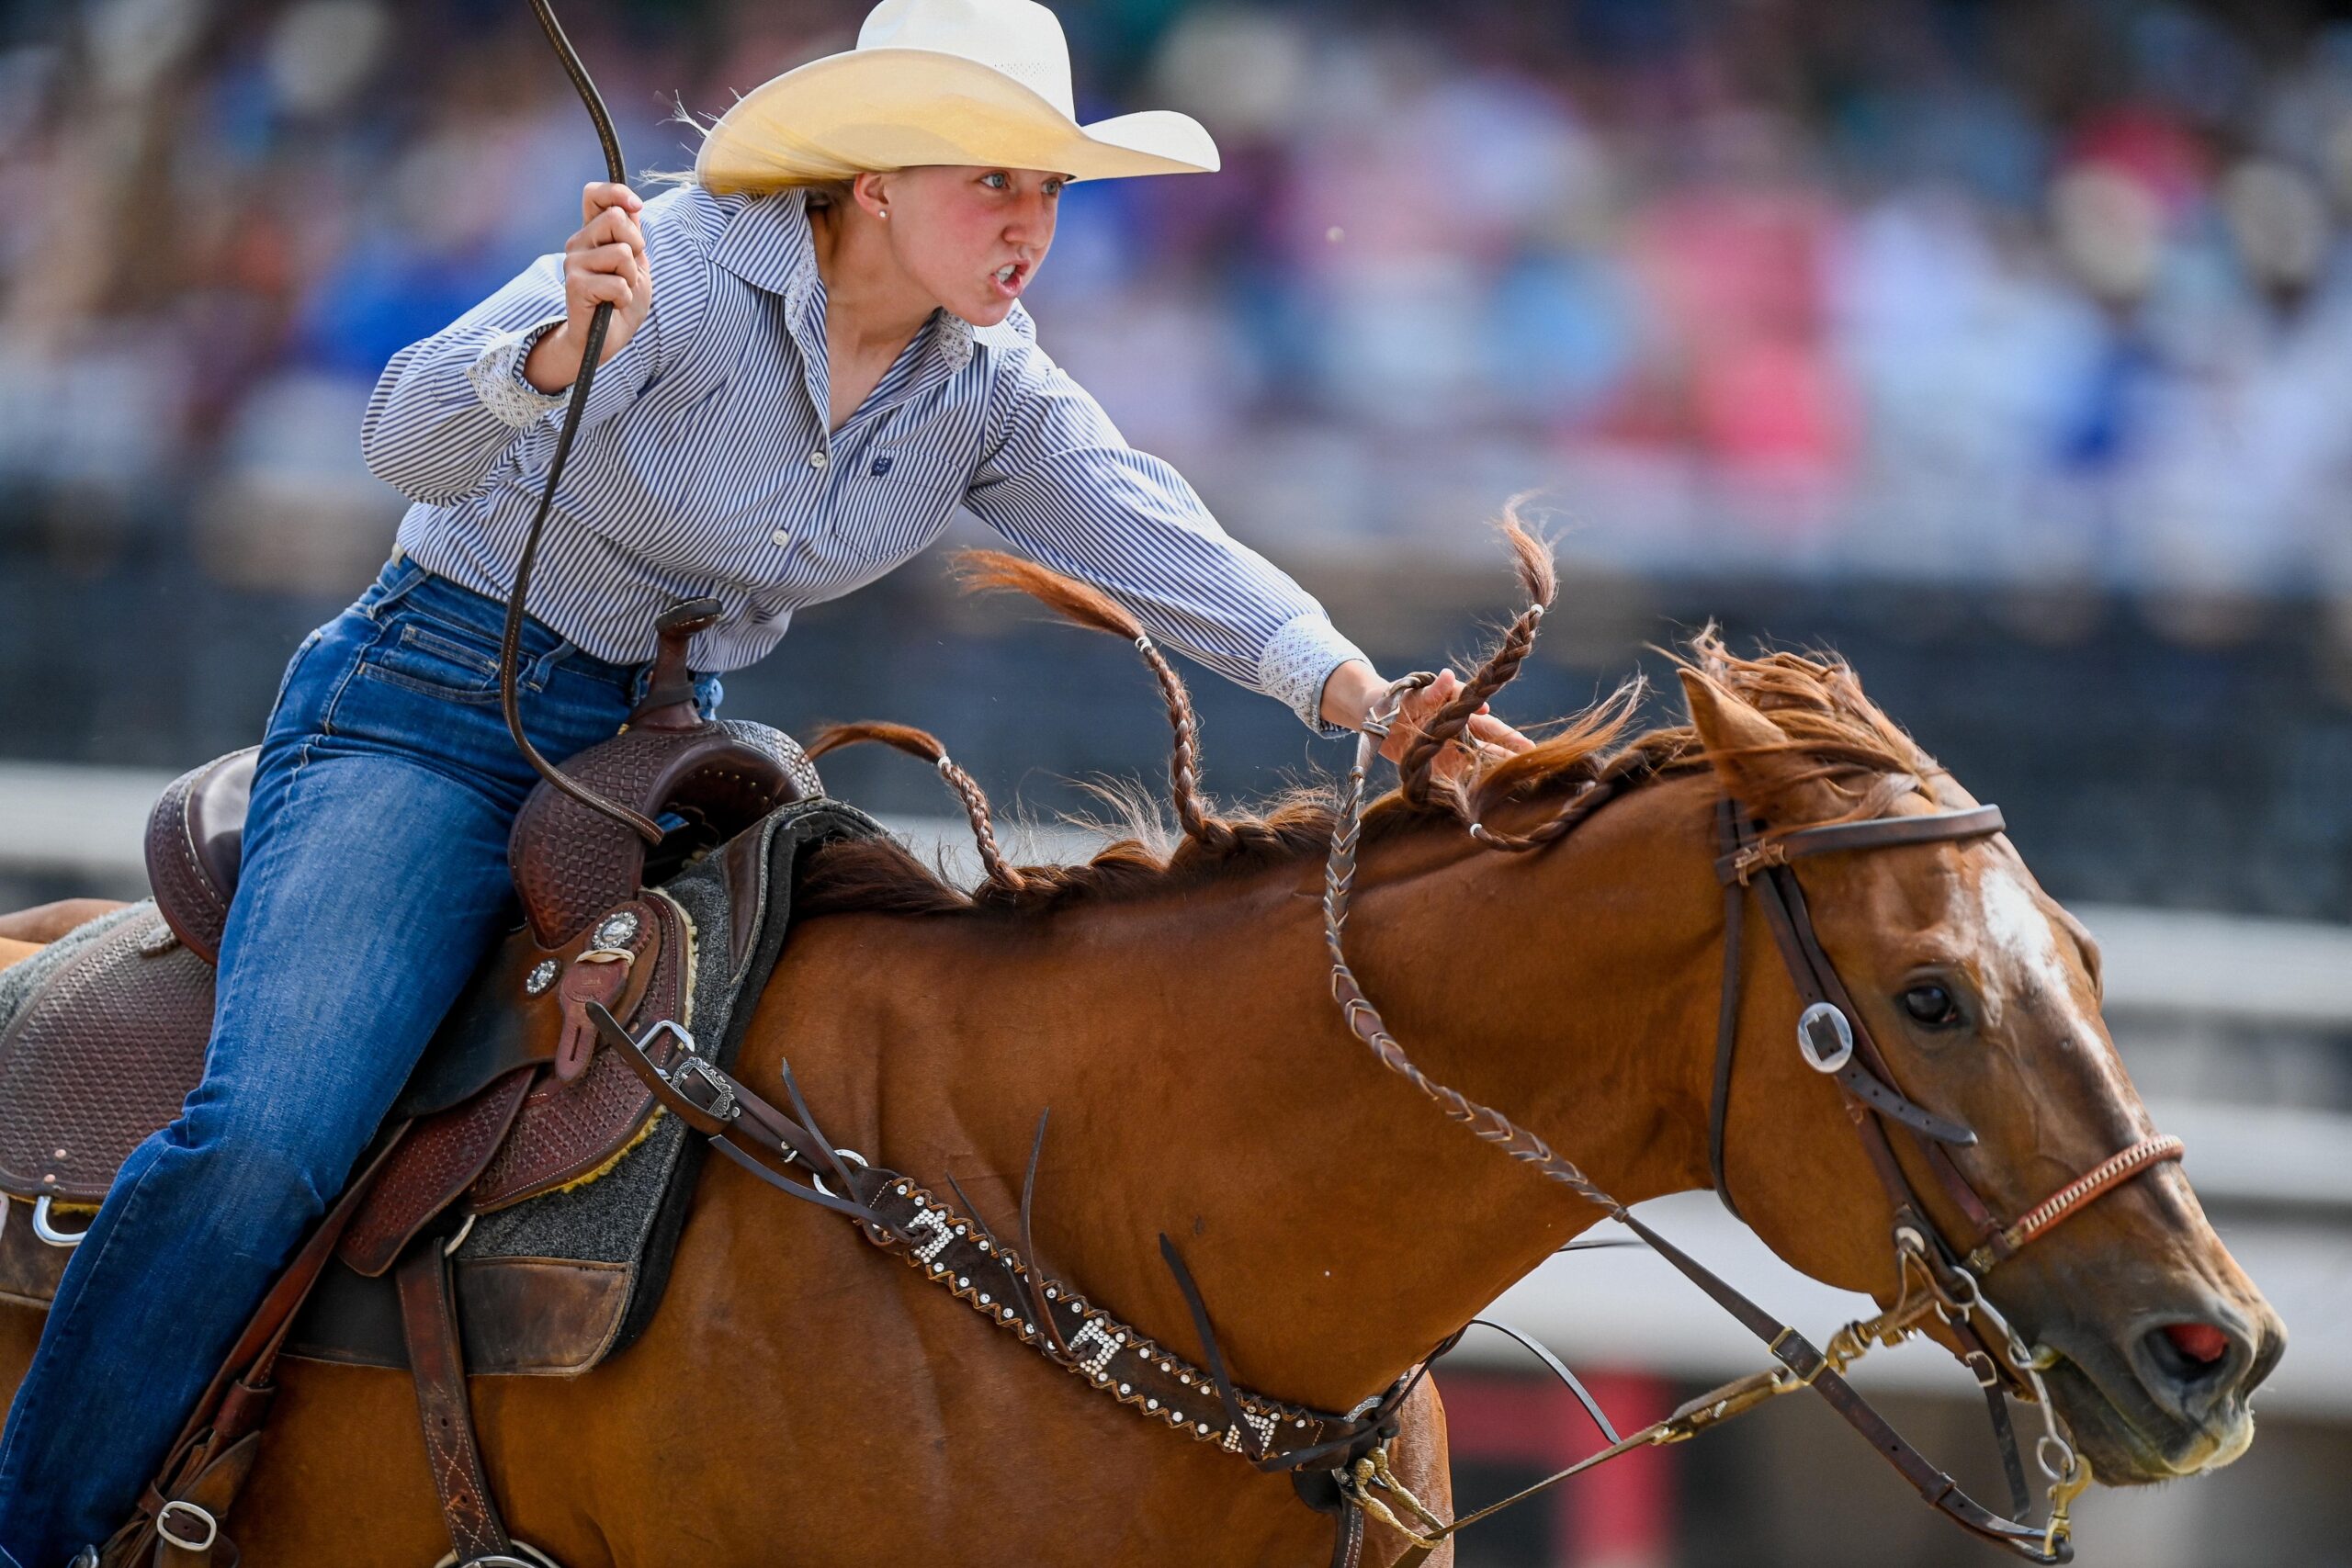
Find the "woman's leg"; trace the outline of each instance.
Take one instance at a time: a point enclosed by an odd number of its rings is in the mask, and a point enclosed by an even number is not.
[[[338,757],[309,761],[269,811],[244,870],[222,948],[217,1019],[204,1077],[175,1121],[133,1151],[68,1269],[0,1447],[0,1543],[25,1568],[53,1568],[85,1542],[103,1540],[124,1517],[268,1285],[334,1198],[410,1071],[416,1055],[507,918],[506,812],[481,793],[421,767],[382,757]]]
[[[431,619],[389,599],[350,611],[299,654],[262,750],[241,878],[222,942],[215,1025],[203,1078],[178,1118],[130,1156],[69,1266],[0,1444],[0,1562],[51,1568],[122,1522],[266,1290],[342,1185],[481,955],[514,919],[505,840],[532,777],[475,685],[481,648],[495,636],[472,627],[473,650],[452,649],[454,602]],[[625,707],[624,687],[559,667],[545,649],[528,705],[535,739],[560,757],[614,732]]]

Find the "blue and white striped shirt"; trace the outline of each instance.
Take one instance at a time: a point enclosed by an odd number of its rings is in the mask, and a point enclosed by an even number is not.
[[[725,615],[691,649],[695,668],[725,671],[771,651],[797,609],[844,594],[912,558],[940,535],[960,503],[1039,562],[1107,591],[1159,638],[1223,675],[1278,698],[1320,731],[1319,692],[1333,668],[1360,654],[1292,579],[1226,534],[1188,483],[1166,462],[1129,448],[1101,407],[1035,344],[1034,325],[1021,305],[989,329],[937,311],[840,431],[827,432],[826,299],[801,193],[722,197],[688,185],[655,196],[640,214],[655,289],[646,322],[599,371],[544,539],[530,612],[590,653],[621,662],[650,657],[655,614],[679,599],[714,593]],[[537,393],[518,373],[532,343],[564,318],[560,254],[547,256],[449,327],[394,355],[371,397],[360,437],[368,467],[414,501],[399,528],[399,548],[429,570],[495,597],[508,592],[560,425],[563,397]]]

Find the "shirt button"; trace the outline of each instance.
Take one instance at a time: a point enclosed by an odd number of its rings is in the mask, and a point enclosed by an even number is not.
[[[772,540],[780,547],[789,548],[794,538],[789,530],[780,528],[772,532]]]
[[[830,456],[826,451],[820,449],[811,452],[808,461],[811,468],[820,472],[830,466]]]

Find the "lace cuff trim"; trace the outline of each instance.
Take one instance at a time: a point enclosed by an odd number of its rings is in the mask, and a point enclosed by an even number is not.
[[[549,412],[565,405],[566,393],[543,394],[522,376],[524,363],[541,336],[562,324],[561,317],[523,330],[498,333],[481,350],[465,373],[484,407],[504,424],[519,429],[529,428]]]
[[[1326,723],[1320,716],[1321,693],[1329,675],[1341,662],[1366,657],[1319,612],[1298,615],[1277,631],[1260,657],[1258,689],[1287,705],[1316,733],[1329,738],[1347,733],[1342,728]]]

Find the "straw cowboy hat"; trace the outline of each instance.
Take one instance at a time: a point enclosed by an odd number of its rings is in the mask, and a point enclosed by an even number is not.
[[[1216,170],[1220,158],[1208,132],[1189,116],[1164,109],[1132,113],[1082,126],[1076,121],[1068,47],[1055,14],[1032,0],[884,0],[865,18],[855,49],[812,62],[769,81],[741,99],[708,132],[696,161],[696,175],[709,189],[756,191],[925,164],[975,164],[1053,171],[1083,180]]]

